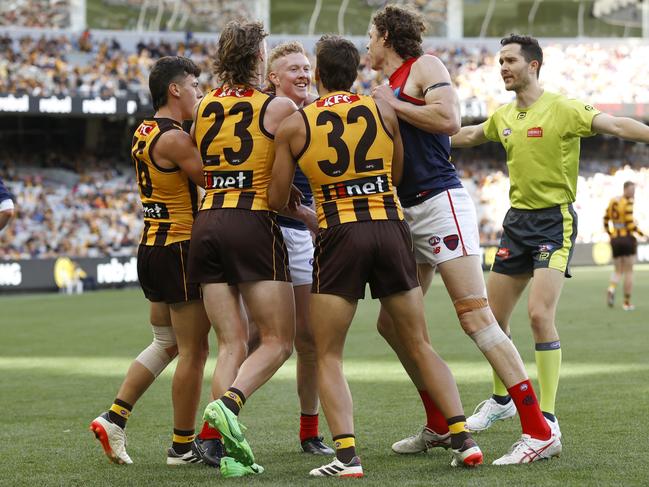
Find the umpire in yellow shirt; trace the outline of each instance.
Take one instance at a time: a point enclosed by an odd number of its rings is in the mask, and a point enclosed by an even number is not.
[[[464,127],[452,139],[452,147],[470,147],[490,141],[499,141],[506,150],[510,181],[510,208],[503,223],[503,234],[487,285],[491,308],[504,331],[509,334],[509,321],[514,307],[531,278],[534,277],[528,297],[528,313],[536,347],[536,359],[540,386],[541,408],[554,431],[560,435],[558,423],[554,415],[561,360],[560,340],[555,324],[555,314],[565,276],[570,277],[568,268],[577,232],[577,216],[572,206],[576,193],[581,138],[601,133],[641,142],[649,142],[649,127],[629,118],[612,116],[599,111],[589,104],[557,94],[545,92],[538,79],[543,60],[543,52],[537,40],[528,36],[512,35],[501,40],[500,58],[501,74],[506,89],[516,94],[515,100],[499,109],[483,124]],[[505,419],[516,413],[506,389],[495,373],[493,395],[467,422],[468,426],[485,429],[498,419]]]

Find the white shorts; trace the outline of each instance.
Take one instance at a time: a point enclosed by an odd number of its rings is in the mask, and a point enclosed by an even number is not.
[[[14,204],[12,200],[11,199],[7,199],[0,202],[0,211],[8,211],[14,209]]]
[[[312,284],[313,255],[314,249],[311,234],[308,230],[303,230],[286,227],[281,227],[282,232],[285,244],[287,248],[289,257],[289,267],[293,287]]]
[[[458,188],[445,191],[413,207],[403,208],[405,219],[410,228],[414,245],[415,256],[417,263],[427,263],[433,266],[458,257],[469,255],[480,255],[479,235],[475,207],[471,198],[465,188]]]

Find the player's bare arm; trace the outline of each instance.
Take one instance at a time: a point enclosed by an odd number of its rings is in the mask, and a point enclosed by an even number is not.
[[[484,123],[477,125],[465,126],[461,128],[459,132],[451,137],[451,146],[455,148],[464,148],[476,146],[488,142],[488,138],[485,136],[484,129]]]
[[[595,133],[613,135],[628,140],[639,142],[649,143],[649,126],[630,118],[613,116],[605,113],[599,113],[593,118],[592,125],[592,129]]]
[[[197,186],[204,187],[204,183],[203,168],[201,156],[197,148],[190,135],[181,130],[171,130],[161,135],[153,150],[153,156],[157,164],[161,167],[171,169],[180,168]]]
[[[0,211],[0,231],[5,228],[5,226],[9,223],[14,213],[14,209],[4,211]]]
[[[425,105],[417,105],[399,100],[387,84],[376,88],[373,93],[375,99],[382,100],[390,104],[396,112],[398,117],[421,129],[430,133],[446,134],[450,136],[458,132],[461,126],[461,120],[458,97],[456,92],[452,85],[450,76],[445,66],[437,57],[429,55],[423,55],[412,66],[411,77],[406,88],[409,96],[425,100]]]
[[[296,160],[295,155],[298,154],[305,142],[306,136],[304,124],[301,116],[297,113],[293,113],[281,123],[275,136],[275,157],[271,179],[268,189],[268,203],[270,208],[276,211],[283,210],[288,205],[296,167]]]
[[[268,107],[264,116],[263,125],[265,130],[269,133],[274,135],[283,121],[297,110],[297,106],[291,99],[284,97],[275,97],[268,105]]]
[[[393,185],[397,186],[400,184],[403,173],[403,164],[404,154],[403,145],[399,128],[397,115],[390,105],[380,100],[376,100],[377,108],[384,122],[389,133],[392,137],[394,145],[393,148],[392,171],[392,181]]]

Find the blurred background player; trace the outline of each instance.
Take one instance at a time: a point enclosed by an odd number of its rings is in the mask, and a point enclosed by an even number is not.
[[[649,127],[629,118],[608,115],[581,101],[545,91],[538,81],[544,53],[537,40],[529,36],[511,35],[501,40],[500,58],[501,74],[506,90],[515,92],[516,100],[501,107],[482,124],[464,127],[452,139],[453,147],[470,147],[490,141],[500,142],[506,150],[511,185],[510,194],[511,207],[504,219],[502,239],[488,281],[488,296],[493,312],[504,331],[509,335],[511,314],[523,291],[533,276],[528,299],[528,313],[535,342],[535,355],[539,379],[541,408],[556,436],[562,437],[554,412],[561,365],[560,339],[555,322],[556,311],[565,277],[570,277],[569,266],[577,231],[577,216],[572,206],[576,196],[581,138],[601,133],[641,142],[649,142]],[[469,428],[478,431],[486,429],[495,421],[513,416],[515,412],[507,389],[495,373],[493,396],[478,407],[476,413],[468,419]],[[506,464],[527,462],[539,452],[535,442],[523,436],[510,453],[493,463]]]
[[[15,209],[13,199],[13,197],[0,178],[0,231],[2,231],[7,225],[13,216]]]
[[[138,252],[138,277],[146,298],[150,301],[150,317],[154,340],[132,363],[109,411],[96,418],[90,426],[111,462],[122,464],[133,463],[126,451],[126,424],[137,401],[178,353],[178,361],[172,384],[174,415],[173,445],[168,451],[167,464],[174,465],[202,462],[202,448],[194,439],[195,416],[200,397],[203,370],[207,354],[207,336],[210,325],[204,310],[198,286],[187,282],[186,270],[191,230],[198,203],[197,184],[204,184],[200,156],[191,138],[181,127],[183,120],[191,119],[193,107],[202,96],[197,79],[201,70],[189,59],[175,56],[162,58],[156,62],[148,79],[155,112],[154,118],[143,121],[135,132],[132,144],[132,153],[144,216],[144,228]]]
[[[302,450],[307,453],[327,455],[333,454],[333,450],[323,443],[323,438],[319,433],[318,414],[319,404],[315,347],[309,319],[309,302],[312,279],[313,243],[311,231],[301,220],[279,215],[276,220],[280,225],[289,256],[289,265],[295,302],[296,316],[295,350],[297,355],[297,389],[301,409],[299,435]],[[290,98],[299,108],[313,101],[316,97],[310,93],[311,81],[311,65],[301,43],[294,41],[278,44],[270,53],[268,61],[267,80],[267,91],[276,95]],[[313,205],[313,195],[307,177],[297,167],[293,183],[303,193],[302,206],[309,208]]]
[[[363,477],[361,461],[356,455],[351,394],[342,369],[342,357],[346,336],[355,313],[358,300],[364,298],[366,284],[369,283],[373,298],[378,298],[394,321],[394,327],[402,342],[404,351],[420,368],[425,386],[438,402],[447,419],[453,451],[453,465],[475,466],[482,463],[482,453],[465,428],[465,419],[456,385],[450,370],[430,346],[423,311],[423,296],[417,280],[411,239],[399,204],[394,195],[392,181],[398,182],[402,174],[403,150],[396,115],[387,104],[350,92],[359,64],[359,53],[351,42],[337,36],[324,36],[316,45],[316,78],[320,98],[286,120],[281,126],[276,139],[276,154],[268,202],[278,210],[286,205],[297,162],[314,189],[320,229],[316,244],[310,314],[317,352],[319,393],[336,448],[336,458],[330,463],[309,472],[313,476]]]
[[[636,224],[633,209],[635,189],[635,183],[628,181],[623,184],[623,195],[611,199],[604,216],[604,227],[610,238],[614,267],[607,292],[607,303],[610,308],[614,306],[616,286],[623,277],[624,297],[623,310],[628,311],[634,310],[631,298],[633,283],[633,269],[637,252],[637,244],[636,235],[645,237]]]
[[[214,70],[223,84],[205,96],[196,109],[193,133],[202,158],[206,192],[193,230],[189,266],[190,281],[201,284],[205,308],[218,337],[219,347],[215,377],[220,381],[221,389],[213,385],[214,401],[206,407],[204,419],[222,434],[228,458],[221,462],[221,474],[226,477],[260,473],[264,470],[254,463],[254,456],[239,424],[238,416],[245,402],[254,392],[271,378],[292,353],[295,330],[295,309],[286,248],[275,214],[269,207],[266,193],[274,156],[274,134],[281,121],[296,110],[295,103],[288,98],[269,95],[260,91],[266,71],[266,33],[261,22],[240,22],[232,21],[222,31],[218,44]],[[239,303],[242,296],[248,315],[259,331],[259,346],[248,355],[248,325]]]
[[[447,70],[438,58],[423,54],[421,35],[426,27],[420,15],[404,7],[388,6],[373,16],[368,52],[373,68],[380,69],[390,77],[389,84],[376,88],[373,96],[393,107],[399,118],[400,133],[404,140],[404,176],[397,189],[413,239],[419,279],[424,291],[428,291],[434,272],[438,267],[463,329],[475,343],[503,379],[521,415],[522,432],[547,452],[560,451],[560,444],[553,436],[541,413],[533,388],[517,350],[498,325],[487,300],[481,262],[476,213],[473,203],[450,160],[450,136],[459,130],[460,122],[458,100]],[[386,312],[381,312],[378,321],[379,330],[397,354],[418,390],[426,412],[427,423],[417,434],[394,443],[392,448],[395,452],[405,454],[418,453],[434,447],[449,448],[451,440],[445,417],[439,410],[435,399],[426,392],[420,370],[405,349],[391,319]]]

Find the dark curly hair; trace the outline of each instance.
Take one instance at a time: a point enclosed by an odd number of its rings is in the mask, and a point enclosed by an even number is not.
[[[167,103],[167,95],[169,85],[177,81],[182,77],[182,79],[189,75],[200,76],[201,70],[194,62],[187,58],[179,56],[166,56],[158,59],[151,70],[149,77],[149,87],[153,106],[156,111]]]
[[[373,24],[380,37],[386,37],[385,45],[392,48],[401,58],[406,59],[423,55],[422,42],[422,35],[426,30],[426,25],[422,15],[410,8],[391,4],[375,13],[372,19]]]
[[[238,85],[251,86],[251,80],[256,79],[261,43],[267,35],[261,22],[248,22],[230,21],[223,30],[218,41],[217,54],[214,63],[214,73],[221,82],[230,85]]]
[[[346,91],[350,90],[358,74],[358,69],[360,62],[360,55],[355,45],[350,41],[340,36],[327,34],[322,36],[316,44],[315,48],[316,54],[316,64],[322,85],[329,91]]]
[[[539,44],[538,40],[530,36],[524,35],[512,34],[507,37],[501,39],[500,44],[504,46],[511,44],[520,44],[521,52],[526,62],[529,63],[534,60],[539,61],[539,66],[537,72],[537,77],[538,79],[543,61],[543,54],[542,49]]]

